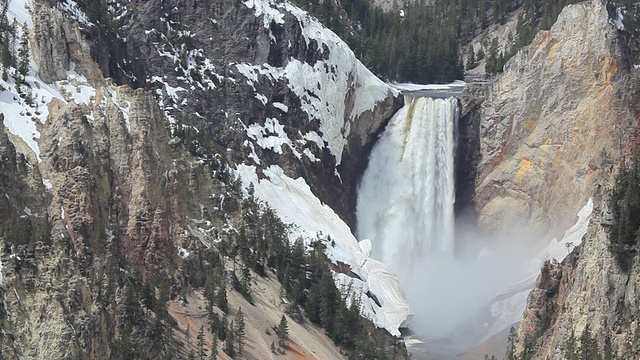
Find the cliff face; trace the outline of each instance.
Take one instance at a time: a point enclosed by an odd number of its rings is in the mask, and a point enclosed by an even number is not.
[[[594,187],[602,182],[602,176],[608,174],[610,161],[620,156],[617,145],[623,131],[633,117],[628,105],[619,95],[627,90],[629,63],[621,55],[615,28],[610,24],[605,6],[599,0],[566,7],[550,31],[541,31],[531,45],[518,53],[506,64],[504,73],[491,81],[479,110],[480,157],[478,161],[475,201],[479,225],[487,231],[510,230],[524,226],[522,233],[532,232],[538,236],[561,235],[575,220],[575,215],[592,194]]]
[[[278,164],[294,177],[303,175],[313,183],[313,190],[322,201],[330,205],[343,219],[348,220],[351,197],[355,195],[355,183],[372,141],[391,116],[401,105],[401,100],[357,61],[352,51],[336,36],[303,12],[291,5],[258,0],[242,2],[221,0],[216,2],[174,2],[158,1],[120,2],[111,19],[117,27],[108,35],[127,40],[113,42],[94,26],[87,29],[87,35],[93,42],[91,54],[105,76],[113,78],[115,82],[143,88],[158,95],[161,106],[177,127],[185,131],[202,153],[225,153],[228,148],[235,149],[227,154],[233,163]]]
[[[607,222],[602,220],[620,159],[630,155],[629,141],[637,134],[637,76],[634,33],[626,30],[623,22],[633,29],[632,15],[614,2],[595,0],[567,6],[549,31],[539,33],[531,45],[514,56],[506,65],[504,73],[491,82],[483,96],[478,118],[480,156],[478,160],[475,200],[479,224],[487,231],[511,230],[521,225],[526,230],[515,232],[521,238],[534,234],[533,239],[549,239],[561,234],[574,222],[577,211],[592,197],[594,206],[587,233],[562,263],[553,260],[546,263],[527,301],[527,306],[507,358],[550,359],[581,358],[583,349],[594,349],[602,357],[617,355],[620,359],[638,357],[636,320],[638,265],[635,261],[627,273],[621,270],[610,249]]]
[[[272,166],[283,168],[283,176],[304,183],[311,198],[333,215],[331,224],[314,223],[305,242],[316,241],[327,226],[345,226],[358,175],[365,164],[368,149],[402,100],[358,62],[344,43],[300,10],[290,5],[263,2],[114,1],[109,8],[87,2],[13,1],[7,15],[26,25],[15,37],[28,36],[32,65],[20,85],[17,68],[4,68],[12,78],[2,81],[2,100],[13,99],[0,109],[5,127],[0,133],[1,176],[0,182],[0,294],[5,306],[0,309],[0,358],[186,358],[202,325],[206,328],[205,341],[209,349],[215,337],[205,316],[205,282],[218,281],[216,294],[229,287],[229,315],[253,305],[245,320],[260,330],[252,330],[245,354],[249,358],[262,358],[271,352],[269,343],[278,340],[269,329],[290,306],[273,290],[275,274],[267,269],[267,277],[254,281],[253,304],[231,291],[231,273],[235,278],[238,237],[248,236],[239,230],[248,227],[250,241],[265,234],[258,220],[264,209],[237,177],[241,164],[255,166],[252,175],[263,180]],[[347,236],[324,240],[337,255],[346,274],[335,273],[335,281],[347,285],[354,278],[361,282],[362,297],[373,315],[378,311],[378,325],[395,331],[410,313],[402,294],[368,288],[366,274],[358,267],[367,261],[363,251],[348,230]],[[319,327],[308,323],[291,325],[289,348],[306,356],[341,357],[340,352]],[[402,357],[404,350],[380,332],[365,330],[382,345],[388,340],[387,357]],[[394,305],[384,301],[388,295],[406,309],[395,315],[394,329],[382,314]],[[299,236],[291,225],[286,231],[292,242]],[[386,271],[382,264],[367,267],[367,272]],[[160,308],[153,307],[157,297],[165,301]],[[294,310],[292,316],[304,323],[302,315]],[[393,286],[394,274],[384,273]],[[344,246],[354,251],[345,255]]]
[[[187,270],[188,263],[179,258],[179,249],[197,249],[198,239],[185,231],[202,217],[202,207],[209,209],[219,206],[231,216],[237,207],[237,199],[216,200],[216,195],[227,191],[209,175],[213,169],[190,159],[179,141],[171,141],[169,128],[153,96],[141,90],[134,91],[127,87],[115,87],[105,82],[95,93],[93,102],[87,106],[55,99],[48,104],[49,114],[46,124],[40,127],[40,161],[27,165],[31,172],[24,171],[24,155],[16,154],[12,144],[5,142],[6,153],[13,154],[13,160],[6,163],[11,180],[3,183],[3,189],[12,203],[5,209],[12,214],[19,213],[23,223],[7,225],[30,230],[31,236],[2,238],[2,286],[5,305],[1,322],[5,331],[2,355],[7,358],[119,357],[113,346],[122,335],[113,327],[122,323],[123,310],[118,309],[126,287],[117,273],[137,269],[143,274],[166,274],[175,284],[178,276]],[[212,227],[224,227],[223,218],[211,214]],[[30,197],[39,198],[39,203],[34,204]]]
[[[639,335],[637,322],[638,296],[638,263],[637,258],[631,262],[629,269],[623,271],[611,248],[609,237],[609,223],[603,215],[607,208],[596,207],[587,232],[583,239],[582,245],[576,248],[562,263],[550,262],[545,265],[539,278],[527,301],[527,308],[511,349],[515,358],[548,359],[578,359],[589,354],[589,358],[601,359],[618,358],[623,359],[638,358],[640,351],[636,340]],[[596,203],[602,204],[605,200],[596,191]]]

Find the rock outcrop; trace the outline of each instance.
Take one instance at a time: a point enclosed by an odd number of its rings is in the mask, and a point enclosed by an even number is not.
[[[610,220],[603,220],[617,169],[631,153],[631,141],[636,137],[638,124],[637,85],[638,72],[634,64],[635,54],[628,46],[633,40],[618,20],[620,6],[613,2],[593,0],[566,7],[550,31],[538,33],[530,47],[524,49],[506,64],[504,73],[491,83],[481,110],[481,159],[479,163],[476,199],[480,222],[486,229],[507,228],[519,223],[526,224],[540,237],[554,235],[566,229],[577,210],[591,196],[594,207],[587,232],[582,241],[562,263],[551,261],[545,264],[534,288],[528,297],[526,310],[507,358],[548,359],[582,358],[586,351],[596,358],[638,358],[636,312],[638,308],[637,285],[637,259],[626,272],[621,269],[611,248],[608,233]]]
[[[628,90],[630,63],[622,57],[615,28],[610,24],[605,5],[598,0],[566,7],[550,31],[541,31],[535,38],[532,44],[516,54],[505,66],[504,73],[492,80],[479,111],[480,156],[477,169],[475,202],[480,227],[491,232],[518,229],[549,239],[562,234],[575,220],[575,215],[591,195],[595,186],[602,183],[602,177],[610,172],[612,161],[619,157],[618,142],[633,116],[626,99],[620,96]]]

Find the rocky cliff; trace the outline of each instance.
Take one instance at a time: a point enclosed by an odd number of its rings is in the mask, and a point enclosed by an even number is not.
[[[518,53],[505,65],[504,73],[493,79],[481,95],[483,103],[469,102],[469,119],[475,127],[479,152],[474,200],[480,226],[488,232],[508,232],[511,238],[532,242],[561,237],[575,220],[575,214],[591,198],[594,205],[587,232],[581,240],[567,245],[567,250],[575,249],[562,263],[552,260],[545,264],[534,288],[529,295],[525,312],[507,357],[521,359],[553,359],[580,358],[594,349],[589,358],[637,358],[635,312],[638,307],[635,293],[636,263],[629,272],[622,271],[611,250],[608,233],[609,221],[602,221],[620,160],[631,154],[629,142],[635,137],[637,125],[637,71],[633,30],[632,12],[614,2],[595,0],[566,6],[550,30],[538,33],[532,44]]]
[[[618,141],[634,114],[627,101],[620,95],[631,93],[628,74],[632,67],[630,60],[622,57],[615,28],[610,22],[605,5],[599,2],[589,2],[566,7],[550,31],[541,31],[531,45],[518,53],[505,65],[504,73],[494,79],[487,88],[479,112],[478,134],[480,153],[477,170],[475,202],[480,226],[486,230],[512,229],[524,224],[538,236],[564,232],[574,221],[576,213],[592,195],[594,188],[610,170],[607,164],[619,156]]]
[[[410,313],[394,275],[368,257],[345,226],[358,175],[366,163],[367,150],[402,100],[358,62],[345,44],[304,12],[288,4],[263,1],[231,2],[90,2],[10,1],[6,17],[18,24],[2,34],[23,42],[28,62],[18,57],[3,67],[0,148],[3,160],[0,184],[0,296],[5,304],[0,313],[2,358],[183,358],[202,347],[196,340],[201,325],[205,330],[201,340],[209,351],[217,342],[220,356],[230,355],[235,343],[224,346],[214,338],[225,338],[213,319],[213,312],[224,318],[224,326],[244,308],[247,323],[259,330],[247,330],[245,356],[259,359],[278,352],[268,344],[278,341],[271,329],[285,310],[290,314],[290,333],[286,356],[342,357],[332,340],[363,356],[386,344],[385,357],[403,357],[404,349],[382,331],[350,321],[360,329],[346,337],[322,316],[326,334],[302,315],[302,306],[288,304],[282,295],[293,291],[283,278],[293,273],[274,252],[291,250],[298,237],[308,246],[304,256],[311,256],[311,243],[324,241],[332,267],[329,278],[346,288],[357,280],[360,290],[330,300],[331,312],[351,308],[352,299],[362,299],[363,311],[380,326],[394,332]],[[300,225],[282,225],[285,243],[280,251],[272,245],[278,241],[263,221],[274,213],[267,207],[293,198],[280,197],[275,203],[263,204],[253,193],[275,168],[285,179],[305,183],[309,198],[332,217],[305,227],[305,235],[295,231]],[[269,256],[257,253],[262,240],[269,244]],[[299,283],[306,283],[313,272],[310,264]],[[348,233],[332,233],[330,226],[343,226]],[[369,287],[375,277],[385,276],[386,281]],[[254,180],[254,186],[238,178],[241,173]],[[286,283],[278,294],[275,278]],[[255,250],[243,252],[245,241]],[[354,348],[375,339],[375,344]],[[24,73],[17,67],[29,63]]]

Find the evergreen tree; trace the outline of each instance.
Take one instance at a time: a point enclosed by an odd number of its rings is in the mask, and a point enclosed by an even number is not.
[[[216,360],[218,359],[217,355],[218,349],[218,343],[216,334],[214,332],[214,336],[212,338],[212,345],[211,356],[211,360]]]
[[[211,312],[209,315],[209,321],[210,331],[214,334],[216,334],[220,339],[220,331],[224,326],[223,327],[222,321],[219,316],[216,312]]]
[[[216,304],[218,308],[219,308],[225,313],[229,312],[228,311],[228,304],[226,288],[223,284],[220,288],[217,294]]]
[[[197,337],[197,344],[198,358],[199,360],[203,360],[206,356],[206,350],[204,346],[204,329],[203,325],[201,325]]]
[[[153,310],[155,307],[155,300],[154,291],[149,281],[149,279],[146,279],[143,285],[142,292],[142,301],[145,306],[148,310],[149,309]]]
[[[4,0],[0,4],[0,62],[4,68],[3,75],[3,80],[7,76],[6,69],[13,64],[13,53],[11,43],[15,30],[14,26],[9,23],[7,15],[8,7],[8,3]]]
[[[573,331],[572,331],[566,345],[566,349],[564,355],[567,360],[577,360],[579,359],[579,355],[576,349],[576,340]]]
[[[241,354],[243,350],[244,340],[246,334],[245,331],[245,324],[243,312],[241,306],[236,314],[235,321],[235,331],[234,331],[236,339],[237,344],[237,348],[238,354]]]
[[[511,326],[508,337],[507,341],[507,345],[506,360],[514,360],[516,359],[515,348],[515,342],[517,338],[517,333],[514,327],[512,326]]]
[[[19,64],[18,71],[19,75],[16,79],[17,85],[26,84],[25,78],[28,74],[29,64],[29,53],[30,55],[29,46],[29,42],[28,40],[29,36],[29,32],[25,23],[22,29],[22,33],[20,42],[20,46],[18,52]]]
[[[466,69],[469,70],[475,68],[476,64],[476,58],[474,49],[471,47],[467,61],[466,65]]]
[[[234,342],[235,338],[233,337],[235,336],[234,331],[234,322],[233,319],[229,325],[225,342],[225,351],[229,357],[234,358],[236,353],[235,354]]]
[[[600,355],[596,339],[593,337],[588,322],[583,331],[580,340],[580,359],[591,360],[598,360]]]
[[[139,357],[138,345],[135,337],[133,328],[132,324],[128,323],[120,334],[119,339],[119,349],[124,359],[134,359]]]
[[[612,345],[611,344],[611,340],[608,338],[606,338],[605,341],[604,356],[604,360],[614,360],[616,357],[613,351]]]
[[[285,343],[288,338],[288,329],[287,320],[285,316],[286,315],[282,315],[281,319],[277,327],[276,332],[279,342],[279,346],[284,348],[285,347]]]

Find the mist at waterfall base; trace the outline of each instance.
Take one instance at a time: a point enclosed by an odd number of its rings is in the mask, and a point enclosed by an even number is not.
[[[460,326],[471,319],[500,291],[521,279],[526,270],[529,250],[520,245],[527,242],[478,238],[472,226],[465,226],[463,221],[455,221],[453,207],[455,199],[454,176],[454,163],[458,106],[456,98],[417,98],[405,97],[405,106],[392,118],[372,151],[368,167],[361,181],[357,206],[357,235],[359,239],[371,239],[373,246],[372,256],[388,265],[397,273],[415,313],[409,327],[424,341],[440,340],[441,346],[436,351],[455,353],[474,345],[467,342],[483,338],[481,333],[471,337],[467,330],[460,330]]]

